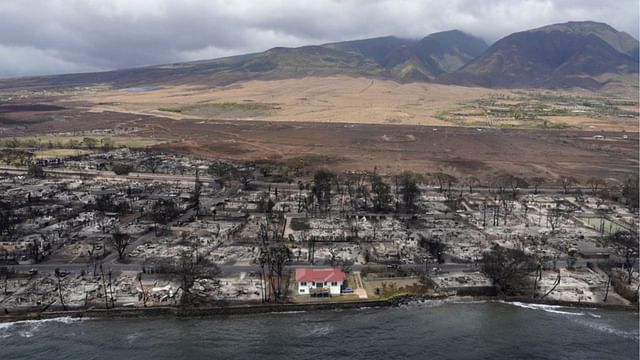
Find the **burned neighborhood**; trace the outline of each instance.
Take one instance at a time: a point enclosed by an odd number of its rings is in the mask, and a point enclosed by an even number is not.
[[[638,277],[636,244],[638,223],[637,178],[618,185],[599,179],[527,179],[501,172],[490,178],[460,177],[445,172],[385,174],[376,170],[338,173],[323,168],[313,171],[291,168],[283,164],[213,161],[140,149],[120,148],[48,162],[34,161],[26,166],[3,165],[0,218],[2,237],[0,244],[1,280],[0,304],[6,312],[21,310],[100,308],[269,303],[304,303],[324,289],[334,302],[401,297],[511,296],[572,302],[622,304],[637,302]],[[312,276],[314,269],[337,271],[341,274],[321,283]]]

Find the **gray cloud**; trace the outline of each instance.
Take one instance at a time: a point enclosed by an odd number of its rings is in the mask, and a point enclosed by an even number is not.
[[[513,32],[569,20],[592,20],[605,22],[638,38],[639,8],[637,0],[619,0],[614,4],[600,0],[355,0],[298,1],[290,0],[233,1],[216,0],[1,0],[0,5],[0,77],[103,70],[211,58],[264,50],[276,46],[295,46],[386,35],[419,38],[436,31],[459,29],[483,38],[490,42]]]

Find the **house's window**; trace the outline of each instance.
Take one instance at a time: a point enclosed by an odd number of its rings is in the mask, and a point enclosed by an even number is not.
[[[331,282],[331,286],[337,286],[337,282]]]
[[[300,289],[300,293],[305,293],[305,289]]]
[[[305,282],[300,282],[300,286],[307,286],[307,283]]]
[[[315,285],[315,287],[323,287],[323,283],[321,282],[316,282]]]

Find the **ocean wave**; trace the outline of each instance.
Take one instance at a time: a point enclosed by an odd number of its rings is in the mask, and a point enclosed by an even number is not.
[[[325,336],[333,332],[335,328],[329,324],[325,324],[321,325],[315,324],[310,327],[306,326],[300,333],[299,337],[303,338],[314,337]]]
[[[580,316],[584,316],[584,312],[572,312],[568,311],[558,310],[564,308],[563,306],[555,305],[540,304],[517,302],[509,302],[499,301],[502,303],[508,304],[522,308],[536,310],[541,310],[546,312],[567,315]]]
[[[0,323],[0,338],[5,338],[14,335],[18,335],[27,338],[32,337],[45,323],[59,323],[68,324],[91,319],[89,318],[65,317],[58,317],[56,318],[33,320],[23,320],[12,322]]]
[[[452,300],[454,301],[450,301],[447,303],[456,304],[483,304],[491,302],[488,300],[467,300],[469,301],[463,300]]]
[[[614,328],[608,324],[595,320],[589,320],[577,319],[573,321],[575,321],[580,324],[588,327],[595,330],[611,334],[628,339],[634,340],[636,342],[640,342],[638,335],[640,334],[632,332]]]
[[[401,308],[426,307],[437,307],[441,306],[445,304],[445,301],[441,300],[415,300],[409,302],[405,304],[400,305]]]
[[[271,314],[296,314],[305,313],[308,311],[302,310],[294,310],[290,311],[275,311],[269,313]]]

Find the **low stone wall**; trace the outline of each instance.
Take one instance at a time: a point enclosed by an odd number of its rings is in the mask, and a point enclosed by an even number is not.
[[[131,308],[93,309],[41,312],[33,311],[15,310],[8,314],[0,315],[0,322],[43,319],[61,317],[117,317],[121,318],[142,317],[172,316],[183,317],[195,317],[225,315],[232,315],[300,311],[311,311],[341,309],[349,309],[371,307],[382,307],[395,305],[395,301],[379,300],[367,300],[361,301],[315,303],[293,304],[269,304],[218,306],[214,307],[161,307]]]
[[[162,316],[190,317],[218,316],[266,313],[331,310],[336,309],[349,309],[396,306],[422,300],[438,300],[457,299],[445,295],[425,296],[404,295],[385,300],[372,300],[294,304],[268,304],[238,305],[207,307],[156,307],[138,308],[90,309],[40,312],[34,311],[15,311],[8,314],[0,315],[0,322],[47,319],[60,317],[125,318],[155,317]],[[572,307],[594,307],[615,310],[638,311],[638,305],[618,305],[599,303],[574,302],[516,297],[472,296],[467,298],[471,300],[499,301],[531,303]]]

